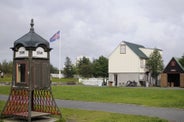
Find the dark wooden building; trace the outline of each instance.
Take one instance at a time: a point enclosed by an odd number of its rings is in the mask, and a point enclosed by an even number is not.
[[[180,63],[178,59],[173,57],[165,68],[161,75],[161,87],[184,87],[184,69],[182,65]]]

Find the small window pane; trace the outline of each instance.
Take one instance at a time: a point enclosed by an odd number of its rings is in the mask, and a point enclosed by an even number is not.
[[[121,54],[125,54],[126,52],[126,45],[122,44],[121,46],[120,44],[120,52]]]
[[[140,61],[140,67],[143,68],[145,67],[145,62],[142,58]]]

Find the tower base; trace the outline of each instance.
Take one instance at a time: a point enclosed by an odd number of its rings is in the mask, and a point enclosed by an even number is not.
[[[11,92],[9,96],[9,98],[1,114],[2,119],[3,118],[8,117],[20,118],[30,120],[33,118],[41,116],[52,115],[59,115],[61,118],[61,113],[59,109],[56,104],[52,94],[51,89],[41,89],[28,90],[30,89],[12,87]]]

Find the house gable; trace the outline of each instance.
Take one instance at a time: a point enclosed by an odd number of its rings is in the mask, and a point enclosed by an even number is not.
[[[142,47],[143,49],[143,46],[134,44],[133,43],[125,42],[124,41],[120,43],[111,54],[109,57],[109,72],[120,72],[118,73],[123,72],[139,72],[143,70],[140,70],[140,64],[143,59],[147,58],[147,56],[140,50],[137,48]],[[121,49],[122,44],[124,46],[126,46]]]
[[[163,71],[163,73],[184,73],[184,69],[177,58],[173,57],[170,61],[166,67]]]

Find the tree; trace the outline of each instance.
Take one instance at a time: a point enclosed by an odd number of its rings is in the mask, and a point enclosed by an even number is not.
[[[74,69],[71,61],[69,57],[66,57],[65,67],[64,68],[63,72],[65,77],[68,78],[72,78],[73,77],[75,72],[74,73]]]
[[[93,74],[92,69],[92,64],[89,59],[90,58],[83,57],[82,60],[81,58],[77,64],[77,72],[80,76],[84,77],[88,77],[87,78],[92,76],[92,72]]]
[[[9,62],[5,60],[4,59],[0,66],[0,71],[2,71],[2,72],[11,74],[12,73],[13,63],[14,62],[10,61]]]
[[[164,67],[162,58],[161,54],[160,54],[158,49],[154,49],[154,50],[150,55],[149,59],[147,60],[146,65],[150,72],[152,77],[155,79],[155,85],[157,86],[158,79],[158,75],[160,74],[163,69],[163,67]]]
[[[50,65],[50,73],[58,73],[59,72],[58,69],[51,64]]]
[[[184,54],[179,60],[180,64],[184,67]]]
[[[108,59],[102,56],[99,57],[99,58],[93,61],[93,75],[96,77],[104,77],[102,78],[108,77]]]

